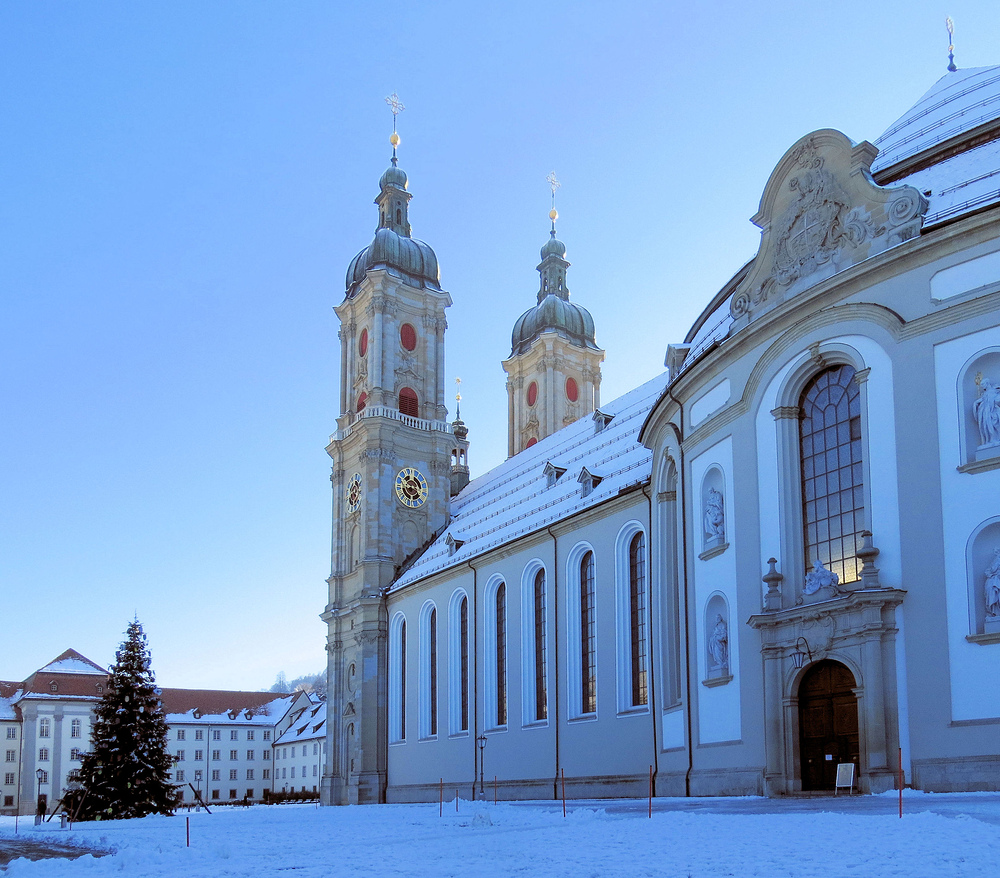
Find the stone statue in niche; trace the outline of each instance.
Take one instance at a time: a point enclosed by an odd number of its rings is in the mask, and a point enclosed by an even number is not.
[[[726,622],[721,614],[717,614],[714,628],[708,640],[708,648],[712,661],[711,670],[727,670],[729,665],[728,646],[728,628]]]
[[[985,572],[985,616],[1000,619],[1000,546],[994,550],[993,558]]]
[[[1000,446],[1000,387],[991,380],[977,375],[976,382],[979,388],[979,396],[973,403],[972,409],[979,429],[981,442],[979,447],[994,446]]]
[[[805,579],[804,594],[811,595],[817,592],[824,587],[829,587],[836,591],[839,585],[839,579],[838,575],[827,569],[818,558],[816,559],[812,570],[807,573]]]
[[[714,488],[710,488],[707,496],[704,519],[704,523],[706,539],[706,547],[711,547],[722,544],[725,540],[725,530],[724,499],[722,493]]]

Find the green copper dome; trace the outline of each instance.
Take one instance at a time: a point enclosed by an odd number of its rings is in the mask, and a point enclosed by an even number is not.
[[[379,207],[379,224],[373,241],[356,255],[349,265],[345,281],[347,299],[353,296],[369,270],[382,268],[401,275],[416,286],[440,289],[439,265],[435,254],[429,245],[411,236],[408,218],[408,205],[411,194],[407,191],[408,181],[405,172],[397,166],[397,161],[394,154],[391,166],[384,172],[379,182],[380,192],[375,202]]]

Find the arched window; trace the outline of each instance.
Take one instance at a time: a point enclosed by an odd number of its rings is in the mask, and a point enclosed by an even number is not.
[[[453,593],[449,607],[449,700],[450,734],[467,733],[469,728],[469,607],[468,598],[464,590],[459,589]]]
[[[544,570],[540,569],[535,575],[533,587],[534,670],[535,720],[547,719],[546,662],[546,609],[545,576]]]
[[[497,725],[506,725],[507,721],[506,651],[506,592],[504,583],[500,583],[495,597],[496,631],[496,712]]]
[[[845,364],[823,370],[807,384],[801,396],[800,445],[802,482],[804,537],[806,569],[811,570],[817,561],[838,576],[841,583],[855,582],[859,576],[859,564],[856,554],[862,543],[861,532],[866,529],[865,520],[860,407],[860,390],[856,381],[854,368]]]
[[[507,654],[506,631],[506,589],[504,581],[500,576],[493,576],[487,583],[485,591],[486,622],[485,629],[484,657],[486,665],[484,678],[485,688],[484,697],[486,729],[498,729],[505,728],[507,723]]]
[[[80,719],[73,719],[71,723],[71,738],[80,738],[82,735],[82,723]]]
[[[647,600],[646,584],[645,543],[644,536],[641,532],[635,535],[630,542],[628,556],[629,576],[630,630],[631,656],[631,682],[632,704],[636,706],[647,704],[646,634]]]
[[[406,740],[406,626],[405,617],[399,612],[393,617],[390,627],[389,650],[390,689],[389,708],[389,742],[401,742]]]
[[[432,602],[427,602],[422,609],[420,620],[420,738],[433,737],[437,735],[437,620],[436,608]]]
[[[419,413],[418,398],[416,392],[408,387],[404,387],[399,391],[398,404],[398,408],[401,413],[409,416],[418,417]]]
[[[362,392],[357,399],[356,410],[358,413],[365,409],[367,402],[368,396],[366,392]]]
[[[522,654],[522,720],[524,725],[547,721],[547,619],[546,572],[538,561],[527,564],[522,576],[521,600]]]
[[[588,551],[583,556],[580,563],[579,585],[580,595],[580,641],[579,645],[581,657],[581,707],[583,713],[596,713],[596,619],[594,557],[592,552]]]

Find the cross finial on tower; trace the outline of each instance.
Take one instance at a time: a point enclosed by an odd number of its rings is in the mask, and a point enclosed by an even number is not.
[[[462,398],[461,391],[460,393],[462,379],[460,377],[456,377],[455,381],[456,387],[456,419],[460,419],[460,403]]]
[[[558,217],[558,213],[555,208],[555,198],[556,190],[561,187],[561,183],[557,179],[554,171],[552,171],[545,177],[551,188],[552,206],[549,214],[552,224],[552,228],[550,233],[554,238],[555,234],[555,222]]]
[[[950,17],[946,17],[946,26],[949,37],[949,59],[948,72],[954,72],[958,70],[954,62],[954,47],[953,43],[954,25],[953,21]]]
[[[396,149],[400,142],[400,138],[396,130],[396,118],[405,108],[398,96],[394,91],[390,96],[386,97],[385,101],[390,108],[393,115],[393,132],[389,139],[393,149],[392,164],[396,165],[397,160],[396,153]]]

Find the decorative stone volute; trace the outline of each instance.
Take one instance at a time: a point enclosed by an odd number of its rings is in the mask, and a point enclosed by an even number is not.
[[[751,219],[761,230],[761,245],[753,267],[732,296],[731,313],[738,327],[816,283],[918,234],[929,203],[917,189],[907,186],[885,188],[874,185],[869,170],[878,150],[870,143],[853,144],[842,132],[826,128],[803,137],[787,152],[772,173],[765,188],[758,213]]]

